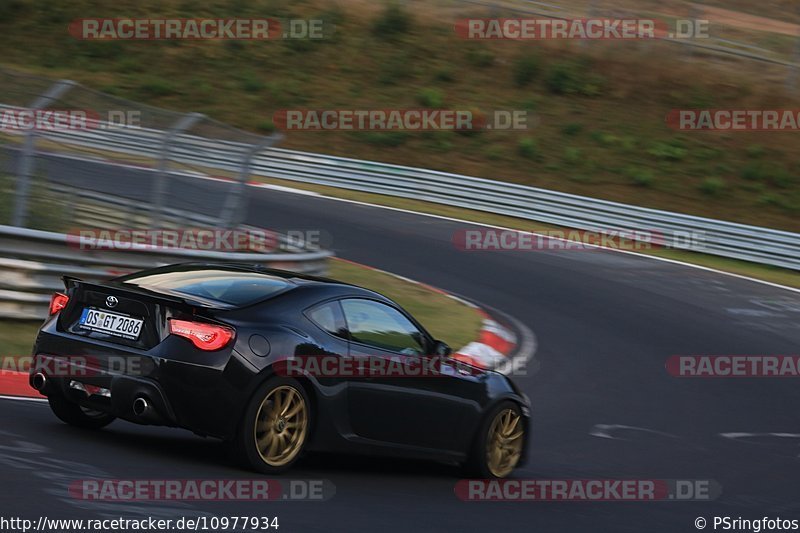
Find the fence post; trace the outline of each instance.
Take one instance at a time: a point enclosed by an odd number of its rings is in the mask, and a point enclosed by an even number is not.
[[[169,172],[169,154],[172,143],[177,135],[193,126],[197,122],[205,118],[205,115],[198,113],[191,113],[181,117],[165,134],[162,145],[158,169],[154,181],[152,189],[151,206],[151,224],[153,228],[160,228],[161,221],[164,207],[164,198],[166,191],[166,177]]]
[[[283,137],[280,133],[275,134],[265,137],[259,142],[250,147],[247,151],[243,160],[237,183],[234,185],[227,197],[220,216],[220,220],[224,227],[233,228],[244,220],[246,209],[246,203],[244,200],[244,194],[247,184],[253,159],[258,152],[265,148],[271,147],[278,143]]]
[[[17,169],[17,176],[13,216],[11,222],[13,226],[24,227],[27,217],[28,205],[31,183],[31,177],[34,167],[36,128],[35,124],[26,134]],[[74,86],[75,82],[68,80],[59,80],[33,102],[29,107],[33,112],[44,108],[62,96]]]

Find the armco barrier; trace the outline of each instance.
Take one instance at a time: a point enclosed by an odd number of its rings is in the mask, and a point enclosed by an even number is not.
[[[63,288],[61,276],[68,275],[87,280],[98,280],[145,268],[181,262],[238,262],[261,265],[298,272],[314,274],[324,274],[326,258],[332,254],[326,251],[287,253],[233,253],[201,250],[156,248],[138,245],[126,244],[127,250],[115,249],[83,250],[70,244],[68,235],[0,225],[0,318],[29,319],[40,319],[46,316],[48,302],[52,293]]]
[[[699,246],[691,249],[708,254],[792,269],[800,271],[800,234],[635,206],[510,183],[417,168],[271,148],[258,152],[251,162],[250,173],[254,175],[421,200],[584,230],[616,230],[661,233],[668,245],[683,249],[688,236],[700,236]],[[82,130],[40,132],[39,137],[65,146],[74,145],[110,158],[116,154],[150,158],[154,164],[158,159],[165,132],[131,126]],[[212,174],[216,172],[233,173],[239,171],[239,164],[227,156],[229,150],[241,151],[242,147],[228,141],[213,142],[201,137],[178,135],[169,155],[173,162]]]

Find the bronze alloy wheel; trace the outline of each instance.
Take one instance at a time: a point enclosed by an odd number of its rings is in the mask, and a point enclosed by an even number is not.
[[[502,478],[511,473],[518,463],[522,452],[524,431],[521,422],[521,416],[510,407],[499,412],[492,422],[489,428],[486,452],[488,469],[495,477]]]
[[[256,447],[263,461],[273,467],[281,467],[292,461],[302,448],[308,432],[308,409],[303,395],[295,388],[289,385],[282,385],[270,391],[260,405],[255,422],[255,433]]]

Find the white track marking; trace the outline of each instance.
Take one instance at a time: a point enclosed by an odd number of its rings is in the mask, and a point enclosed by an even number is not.
[[[0,395],[0,400],[11,400],[31,402],[38,403],[45,403],[48,401],[44,398],[35,398],[23,397],[4,395]]]
[[[622,250],[591,244],[583,244],[587,247],[600,248],[612,252],[632,255],[653,260],[696,269],[736,278],[800,294],[800,289],[786,286],[775,283],[725,271],[672,259],[645,254],[627,250]],[[360,201],[334,197],[320,194],[316,197],[331,200],[384,209],[465,224],[521,233],[537,233],[523,230],[440,215],[387,206]],[[547,238],[566,242],[570,240],[547,235]],[[263,184],[250,184],[250,186],[261,188],[270,188]]]
[[[614,424],[596,424],[590,432],[589,434],[596,437],[615,440],[627,440],[620,437],[616,437],[612,435],[612,432],[618,429],[637,431],[673,438],[679,438],[675,435],[657,430],[633,426]]]
[[[757,433],[735,432],[731,432],[729,433],[721,433],[718,435],[732,440],[736,440],[749,438],[770,437],[800,439],[800,434],[792,433],[783,433],[779,432],[771,433]]]
[[[471,225],[522,233],[536,233],[513,228],[422,212],[349,199],[340,198],[302,189],[297,189],[266,183],[247,183],[249,187],[277,190],[293,194],[298,194],[370,207],[384,209]],[[786,286],[771,282],[682,261],[639,253],[634,251],[614,249],[591,244],[583,244],[587,247],[603,248],[608,251],[632,255],[666,263],[697,269],[748,281],[800,294],[800,289]],[[100,159],[67,155],[59,155],[60,158],[106,164],[143,171],[155,172],[156,169]],[[199,176],[183,172],[184,176],[213,181],[236,181],[210,176]],[[545,237],[566,242],[568,239],[550,236]]]

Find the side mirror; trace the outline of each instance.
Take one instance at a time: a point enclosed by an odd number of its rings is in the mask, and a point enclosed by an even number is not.
[[[433,351],[434,355],[442,357],[449,357],[452,353],[452,348],[444,342],[438,340],[434,342],[434,349]]]

